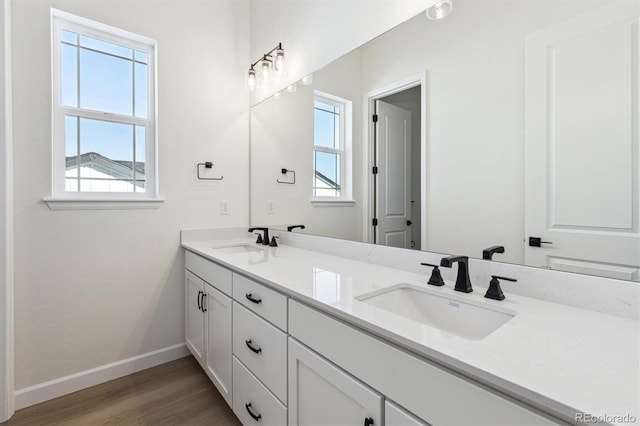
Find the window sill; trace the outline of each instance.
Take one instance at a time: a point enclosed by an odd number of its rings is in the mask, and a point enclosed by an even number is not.
[[[165,199],[127,199],[97,198],[93,199],[65,198],[46,198],[42,200],[48,205],[50,210],[57,211],[86,210],[123,210],[146,209],[159,209]]]
[[[356,201],[349,199],[341,199],[319,198],[312,198],[310,201],[314,207],[351,207],[355,205]]]

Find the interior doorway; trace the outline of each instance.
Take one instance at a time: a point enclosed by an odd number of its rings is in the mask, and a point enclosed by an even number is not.
[[[371,125],[369,129],[369,157],[371,167],[369,177],[370,198],[369,241],[376,244],[420,250],[424,243],[424,184],[426,175],[424,158],[425,146],[425,123],[424,78],[420,76],[411,80],[400,82],[372,93],[368,97]]]

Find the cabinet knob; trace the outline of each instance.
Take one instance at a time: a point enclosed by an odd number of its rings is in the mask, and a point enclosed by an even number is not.
[[[364,426],[370,426],[374,425],[374,421],[373,418],[369,417],[368,417],[364,419]]]

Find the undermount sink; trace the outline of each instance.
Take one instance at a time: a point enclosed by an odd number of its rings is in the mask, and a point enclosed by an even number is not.
[[[394,286],[358,297],[355,299],[386,311],[411,319],[458,336],[473,340],[481,340],[513,318],[517,313],[508,309],[485,306],[476,302],[465,302],[455,298],[437,294],[410,284],[399,284]]]
[[[247,244],[237,244],[233,245],[219,246],[215,246],[209,247],[219,253],[229,254],[244,253],[249,253],[262,252],[263,250],[253,245]]]

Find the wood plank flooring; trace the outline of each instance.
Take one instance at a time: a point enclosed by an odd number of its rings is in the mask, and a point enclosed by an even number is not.
[[[50,425],[79,426],[110,425],[126,426],[131,425],[195,425],[218,425],[222,426],[241,425],[222,397],[193,357],[184,358],[67,395],[59,398],[17,411],[13,417],[2,425],[15,426],[21,425],[38,426]]]

